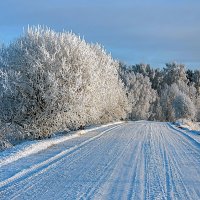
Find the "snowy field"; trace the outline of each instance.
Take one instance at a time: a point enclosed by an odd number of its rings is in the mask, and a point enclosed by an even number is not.
[[[109,125],[93,129],[71,136],[65,136],[45,141],[40,143],[28,143],[16,146],[15,148],[0,153],[0,199],[43,199],[108,199],[112,200],[123,199],[155,199],[200,200],[200,136],[182,130],[169,123],[161,123],[140,121]]]

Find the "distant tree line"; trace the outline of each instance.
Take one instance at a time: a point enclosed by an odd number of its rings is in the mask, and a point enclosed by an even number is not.
[[[176,120],[180,118],[186,118],[194,120],[200,121],[200,70],[186,70],[185,65],[175,63],[167,63],[163,69],[156,69],[148,65],[144,64],[140,64],[128,66],[120,62],[121,76],[126,88],[129,104],[133,104],[131,115],[128,116],[133,120],[142,119],[147,119],[165,121],[172,121]],[[137,85],[136,80],[142,79],[140,86],[135,86]],[[135,114],[139,109],[140,115],[136,116]],[[129,97],[133,94],[139,98],[133,97],[135,98]],[[138,100],[138,104],[134,103]]]
[[[57,33],[47,28],[36,27],[28,28],[27,32],[10,44],[6,46],[2,45],[0,49],[0,123],[4,124],[8,123],[15,124],[27,132],[28,132],[31,138],[46,137],[57,131],[62,131],[67,128],[71,130],[76,130],[90,124],[97,124],[120,120],[141,120],[139,119],[166,121],[173,121],[180,118],[189,118],[193,120],[200,120],[200,70],[186,70],[184,65],[173,63],[166,64],[165,69],[156,69],[147,65],[141,64],[128,66],[112,58],[100,44],[89,44],[84,40],[72,33],[67,32]]]

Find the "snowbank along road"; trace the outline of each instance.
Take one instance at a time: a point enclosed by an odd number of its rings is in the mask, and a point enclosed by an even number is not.
[[[167,123],[162,123],[139,121],[113,125],[92,131],[80,136],[52,146],[47,149],[0,166],[0,199],[71,199],[106,199],[110,200],[125,199],[157,199],[200,200],[200,143],[184,133],[176,130]]]

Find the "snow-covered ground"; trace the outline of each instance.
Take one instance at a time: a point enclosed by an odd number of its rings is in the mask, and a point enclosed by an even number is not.
[[[64,140],[60,138],[48,140],[44,148],[27,153],[31,145],[27,144],[27,148],[22,148],[14,153],[9,158],[9,153],[0,154],[0,199],[113,199],[183,199],[200,200],[200,142],[192,137],[182,130],[168,123],[162,123],[139,121],[111,125],[94,129],[78,135]],[[33,148],[33,143],[32,149],[38,149],[38,144]],[[20,151],[22,156],[18,156]]]
[[[56,135],[52,138],[50,139],[38,140],[22,142],[22,143],[6,150],[2,152],[0,152],[0,166],[10,163],[24,157],[37,153],[46,149],[52,146],[66,141],[73,138],[79,137],[79,136],[88,132],[97,130],[101,128],[107,127],[113,125],[123,123],[121,122],[114,122],[116,123],[111,123],[104,125],[99,126],[95,126],[88,128],[87,129],[74,132],[69,132],[68,134],[64,135]]]
[[[183,120],[179,121],[178,121],[174,123],[170,123],[170,126],[178,131],[180,131],[180,133],[185,134],[188,138],[189,139],[194,141],[195,142],[200,143],[200,126],[199,122],[193,122],[186,120],[181,121]]]

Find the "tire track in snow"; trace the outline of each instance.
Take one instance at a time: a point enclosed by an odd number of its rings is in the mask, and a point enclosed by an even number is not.
[[[92,169],[97,168],[94,170],[97,170],[98,168],[97,163],[95,161],[91,160],[80,170],[78,170],[78,173],[76,175],[76,179],[81,179],[81,176],[84,174],[84,176],[92,176],[90,175],[94,173],[94,176],[96,175],[95,173],[99,173],[99,170],[97,172],[93,170],[91,171],[90,172],[91,167]],[[105,175],[106,172],[109,173],[110,166],[111,168],[112,166],[112,162],[113,164],[118,157],[120,155],[116,153],[108,163],[106,163],[106,166],[102,169],[101,169],[100,173],[104,175],[99,178],[98,180],[102,179]],[[102,143],[100,142],[94,149],[97,155],[102,152],[102,148],[101,147]],[[108,143],[107,146],[109,147],[109,151],[110,150],[111,145],[113,150],[114,149],[117,147],[118,141],[115,142],[117,143],[113,145],[113,143],[115,140],[113,141],[109,141],[108,139]],[[92,184],[87,186],[90,188],[93,188],[95,184],[93,181]],[[79,199],[81,199],[81,197],[84,198],[84,195],[79,195],[81,196],[76,198]],[[89,174],[88,172],[84,173],[85,171],[88,171],[89,169]],[[61,189],[60,193],[64,192]],[[107,134],[103,136],[106,137],[107,137]],[[89,151],[92,153],[93,153],[93,151]],[[104,149],[103,149],[104,151],[106,150]],[[81,193],[81,191],[78,192]],[[89,189],[87,190],[90,191]],[[86,193],[88,192],[83,192]]]
[[[140,144],[136,144],[136,145],[132,147],[133,143],[133,141],[137,139],[138,136],[134,133],[131,138],[124,149],[124,150],[118,159],[116,164],[112,172],[109,177],[106,178],[103,183],[101,187],[99,186],[102,184],[98,184],[93,192],[90,196],[89,196],[89,200],[93,194],[95,200],[96,199],[118,199],[123,198],[125,199],[128,194],[124,193],[122,189],[133,192],[132,191],[132,187],[129,183],[134,183],[134,179],[136,175],[136,171],[133,167],[137,168],[137,165],[133,165],[133,164],[138,163],[139,158],[139,154],[140,148],[139,149]],[[134,129],[137,134],[140,135],[141,131],[141,130],[144,125],[141,126]],[[122,192],[115,193],[115,190],[122,191]],[[121,186],[122,179],[124,184],[122,185]],[[127,155],[127,152],[131,152],[131,153]],[[84,199],[88,199],[88,197]],[[124,167],[127,166],[127,168]],[[134,153],[137,152],[136,154]]]
[[[25,189],[27,190],[31,187],[33,187],[32,184],[37,184],[38,185],[40,181],[42,186],[43,182],[45,183],[46,182],[51,185],[49,182],[49,180],[44,180],[48,178],[47,175],[47,173],[45,173],[45,178],[44,175],[40,177],[43,179],[39,179],[39,176],[37,182],[38,183],[35,183],[35,179],[33,176],[29,177],[25,181],[27,182],[22,184],[26,186],[29,184],[29,187]],[[97,145],[99,146],[103,144],[99,143],[102,139],[98,138],[99,142],[96,140],[95,139],[95,144],[92,143],[87,145],[87,148],[85,145],[83,150],[82,148],[81,151],[77,153],[76,151],[76,155],[78,155],[82,157],[82,153],[85,148],[88,150],[89,148],[90,153],[93,152],[97,151],[97,146],[91,149],[91,144],[94,145],[98,144]],[[57,169],[53,169],[51,166],[51,171],[49,171],[47,172],[49,173],[51,172],[51,176],[55,171],[55,174],[58,174],[58,176],[56,175],[59,179],[60,174],[61,175],[59,172],[59,171],[63,171],[64,171],[71,166],[67,164],[69,164],[67,160],[68,160],[68,158],[64,158],[67,162],[64,166],[66,168],[60,168],[60,164],[62,163],[59,163],[59,170]],[[84,166],[86,167],[78,171],[78,174],[84,174],[84,170],[87,171],[87,166]],[[41,195],[45,194],[45,189],[46,185],[45,185],[41,187],[43,188]],[[108,140],[107,141],[111,144],[108,144],[110,150],[110,146],[112,146],[112,141]],[[32,194],[31,198],[29,196],[29,200],[30,199],[36,199]],[[104,134],[104,137],[107,137],[107,135],[111,134],[111,133],[107,134]],[[55,181],[53,179],[52,185],[55,185]],[[24,187],[23,185],[22,193],[24,194]],[[40,191],[37,190],[37,193],[34,194],[40,194]],[[89,166],[91,167],[93,164],[94,163],[90,163]],[[32,179],[34,178],[34,182],[30,179]],[[64,192],[61,190],[59,190],[59,192]],[[70,156],[74,157],[74,156],[70,154]],[[78,157],[78,160],[80,160],[80,157]],[[74,162],[74,161],[70,163],[73,164]],[[115,132],[113,133],[112,131],[112,136]],[[119,142],[119,140],[115,140],[118,142]],[[76,169],[74,168],[72,167],[72,169]],[[37,174],[37,176],[39,175],[41,174]],[[15,196],[16,192],[15,194],[12,196]],[[62,164],[64,161],[63,159]],[[103,149],[101,148],[100,148],[101,150]],[[68,178],[70,177],[65,177]],[[20,184],[22,187],[21,183]],[[88,159],[87,157],[86,159]],[[46,192],[48,192],[47,190]],[[68,188],[69,190],[69,187]],[[10,191],[10,188],[9,189]],[[7,194],[8,196],[8,193]]]
[[[128,193],[127,199],[133,199],[133,195],[134,196],[136,195],[137,187],[139,187],[138,190],[139,188],[138,194],[139,192],[140,191],[141,191],[143,196],[142,188],[141,184],[138,183],[138,179],[142,179],[144,178],[143,175],[145,174],[143,174],[141,169],[143,165],[143,169],[144,167],[142,161],[143,159],[144,161],[144,154],[141,155],[141,152],[143,152],[144,148],[145,135],[143,135],[143,141],[140,142],[140,145],[137,146],[141,147],[136,151],[136,156],[135,163],[136,163],[132,170],[133,170],[132,172],[132,176],[130,177],[132,177],[130,181],[130,187]],[[136,197],[136,198],[140,198],[138,197],[140,196]],[[146,126],[145,127],[146,129]]]
[[[26,177],[32,174],[45,169],[46,168],[55,163],[61,159],[65,156],[71,153],[72,153],[85,145],[90,142],[100,137],[104,134],[121,126],[123,125],[118,125],[104,131],[97,135],[83,142],[77,146],[72,147],[46,160],[31,167],[27,169],[25,169],[21,171],[9,178],[5,180],[0,182],[0,188],[1,190],[6,188],[9,184],[13,184],[13,183],[22,179],[25,175]]]
[[[107,167],[105,168],[102,176],[101,176],[96,184],[89,188],[85,195],[81,196],[80,199],[90,199],[93,195],[94,197],[95,192],[98,190],[99,186],[105,182],[105,178],[108,178],[109,173],[111,168],[114,166],[113,171],[116,169],[121,158],[123,157],[130,145],[132,140],[132,138],[130,138],[128,142],[127,141],[127,145],[123,148],[123,150],[120,154],[116,160],[116,158],[111,160]]]
[[[149,132],[147,135],[146,133],[146,141],[144,143],[144,149],[143,147],[144,154],[143,152],[144,156],[144,166],[143,170],[144,176],[144,184],[143,189],[144,187],[143,195],[143,199],[149,199],[150,191],[150,183],[149,185],[150,178],[149,171],[151,170],[149,164],[150,166],[150,137],[151,137]]]
[[[199,166],[200,162],[199,155],[200,151],[197,152],[196,144],[192,143],[191,142],[191,141],[186,138],[179,135],[179,132],[171,132],[169,128],[168,131],[168,139],[170,143],[175,145],[170,145],[170,150],[168,154],[168,162],[170,165],[171,172],[173,177],[174,185],[173,185],[176,189],[176,193],[178,197],[177,199],[189,199],[193,200],[195,196],[195,199],[199,199],[199,197],[193,191],[192,195],[194,196],[191,196],[191,192],[189,192],[189,189],[186,184],[183,178],[186,174],[183,173],[184,165],[185,162],[189,162],[192,168],[194,166]],[[199,168],[195,168],[196,173],[197,171],[197,177],[200,173],[200,172]],[[190,169],[186,169],[187,171],[185,172],[189,173]],[[188,155],[188,153],[191,153],[191,152],[193,153]],[[192,173],[191,176],[193,175]]]
[[[158,149],[158,143],[159,138],[156,131],[152,128],[152,124],[151,122],[146,130],[146,137],[145,144],[143,149],[144,161],[143,174],[144,172],[143,187],[144,189],[142,198],[140,199],[157,199],[159,196],[159,200],[160,199],[164,199],[163,195],[164,195],[163,191],[163,187],[161,185],[159,181],[160,180],[159,176],[158,171],[156,171],[158,162],[157,164],[155,161],[157,159],[155,158],[157,153],[156,150],[157,149]],[[162,193],[162,198],[160,196]],[[154,135],[154,139],[153,141],[153,137]]]
[[[112,140],[113,145],[109,145],[108,148],[108,154],[113,155],[111,156],[107,156],[105,145],[105,141],[100,145],[104,145],[102,147],[104,146],[104,148],[98,149],[101,151],[97,152],[99,151],[96,152],[97,157],[95,161],[93,160],[95,162],[96,168],[92,168],[91,166],[85,166],[85,171],[90,171],[89,173],[87,172],[81,177],[76,177],[79,179],[84,179],[84,177],[92,176],[93,177],[93,181],[87,183],[87,187],[80,190],[76,197],[76,199],[91,199],[93,198],[93,194],[96,193],[96,189],[109,177],[114,167],[120,156],[125,147],[126,147],[127,143],[124,139],[125,136],[126,138],[126,134],[125,132],[121,132],[120,130],[124,130],[125,127],[122,128],[117,130],[116,134],[112,133],[104,135],[104,140],[108,141]],[[100,154],[104,154],[106,156],[101,157],[97,156]],[[70,196],[65,196],[64,199],[70,198]],[[106,163],[104,163],[104,157],[107,159]],[[112,139],[115,138],[116,142]],[[121,142],[119,138],[123,139],[122,140]],[[119,134],[120,133],[120,136],[116,136]],[[121,145],[123,143],[126,145]],[[113,146],[112,147],[112,148],[109,147]],[[98,162],[101,161],[101,163]]]
[[[67,157],[65,157],[63,158],[57,162],[58,163],[53,164],[45,169],[40,171],[32,176],[28,177],[24,180],[21,181],[23,181],[23,185],[25,185],[22,190],[18,190],[18,192],[14,194],[14,198],[20,196],[21,191],[25,192],[27,191],[35,185],[38,184],[43,183],[41,182],[46,181],[41,178],[36,182],[35,183],[31,182],[31,179],[35,178],[43,173],[47,171],[47,169],[51,168],[51,171],[56,174],[60,175],[57,170],[52,168],[59,164],[58,162],[63,162],[61,161]],[[91,152],[91,151],[95,150],[95,148],[91,148],[90,150],[85,152],[84,154],[82,153],[80,153],[80,157],[74,160],[72,160],[68,162],[66,167],[70,167],[71,166],[76,162],[79,160],[83,159],[88,156]],[[20,184],[19,183],[12,185],[12,188],[10,188],[10,187],[6,190],[12,190],[10,189],[15,188]],[[73,156],[73,153],[78,153],[77,151],[81,151],[82,150],[77,150],[68,156],[69,157]],[[78,172],[81,173],[79,174],[83,173],[84,169]],[[44,191],[41,192],[45,193]],[[68,178],[67,176],[66,178]],[[34,197],[33,199],[35,199]],[[21,182],[20,183],[21,185]]]
[[[165,185],[165,175],[162,175],[166,172],[162,169],[166,166],[163,164],[163,154],[162,139],[162,135],[160,129],[160,127],[156,124],[153,125],[158,127],[153,130],[152,128],[151,139],[152,137],[151,152],[151,159],[153,163],[153,168],[152,175],[154,175],[155,180],[151,182],[153,182],[154,188],[153,187],[154,192],[151,192],[151,199],[162,199],[166,200],[167,198],[167,193]],[[158,184],[155,184],[156,183]]]
[[[177,172],[174,166],[174,160],[172,156],[173,156],[171,152],[174,151],[174,141],[172,136],[173,136],[171,132],[167,131],[166,133],[165,131],[165,140],[167,144],[163,143],[164,157],[166,169],[166,179],[167,195],[168,199],[184,199],[179,195],[181,195],[183,191],[179,191],[176,183],[178,182],[180,183],[181,181],[182,186],[181,187],[185,189],[185,188],[182,183],[182,180],[180,181],[181,177],[182,176],[178,173]],[[186,195],[187,199],[188,199],[187,193]],[[183,197],[185,195],[184,193]],[[175,144],[177,144],[176,142]],[[177,146],[176,147],[177,149]]]
[[[190,161],[192,159],[187,156],[184,158],[179,155],[185,152],[187,153],[184,155],[187,155],[188,151],[194,150],[192,147],[190,142],[185,138],[183,138],[168,129],[168,125],[164,124],[162,129],[160,129],[160,134],[163,140],[161,150],[162,148],[163,155],[162,155],[164,162],[165,171],[166,179],[165,177],[166,182],[165,187],[167,195],[167,199],[199,199],[195,193],[192,194],[194,198],[192,198],[187,186],[186,185],[183,179],[184,175],[182,172],[183,168],[182,161],[186,160]],[[186,141],[188,145],[189,144],[190,148],[186,148],[185,143]],[[191,166],[193,162],[190,162]],[[197,164],[198,163],[194,163],[194,165]]]

